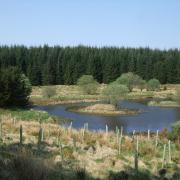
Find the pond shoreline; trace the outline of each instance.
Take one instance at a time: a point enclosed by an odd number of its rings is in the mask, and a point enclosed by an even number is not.
[[[172,107],[173,108],[180,108],[180,105],[174,101],[161,101],[157,102],[159,101],[155,101],[151,100],[153,101],[149,101],[148,106],[164,107],[167,108],[165,107],[170,108]]]
[[[99,99],[95,99],[95,98],[93,99],[80,99],[72,100],[74,99],[70,100],[61,100],[45,99],[31,99],[30,103],[31,103],[32,106],[41,106],[56,105],[63,105],[70,104],[85,103],[90,103],[101,102],[101,100]],[[139,102],[149,101],[153,98],[151,97],[142,97],[144,98],[140,97],[142,98],[127,98],[128,101]]]
[[[134,130],[137,132],[147,132],[148,128],[152,132],[166,128],[171,131],[171,124],[175,122],[180,119],[179,109],[173,108],[169,108],[151,107],[147,105],[147,101],[143,102],[131,101],[125,100],[127,101],[123,101],[118,105],[125,109],[139,110],[143,113],[139,113],[132,115],[116,115],[118,116],[99,114],[92,114],[77,112],[75,112],[68,110],[73,108],[73,106],[82,106],[86,105],[86,103],[59,105],[37,106],[33,108],[37,110],[42,110],[47,112],[51,115],[67,118],[72,120],[72,127],[78,129],[83,127],[85,123],[89,123],[89,130],[104,130],[107,124],[110,130],[114,130],[118,127],[124,126],[124,132],[128,133]],[[70,124],[70,122],[63,124],[68,127]],[[93,102],[91,103],[87,103],[87,105],[94,104],[97,102]]]
[[[100,100],[98,99],[84,99],[82,100],[65,100],[61,101],[61,100],[54,101],[48,100],[50,101],[42,100],[38,101],[38,102],[33,100],[32,102],[31,100],[31,104],[34,106],[42,106],[57,105],[61,105],[72,104],[83,103],[100,102]]]

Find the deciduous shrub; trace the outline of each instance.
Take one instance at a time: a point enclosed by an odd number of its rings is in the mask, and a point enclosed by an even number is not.
[[[92,75],[84,75],[82,76],[78,79],[77,84],[85,93],[90,94],[95,94],[99,84],[98,83],[93,77]]]
[[[133,72],[130,72],[122,74],[118,79],[117,77],[116,81],[119,85],[120,84],[124,85],[128,87],[129,91],[133,91],[131,90],[136,86],[140,85],[140,84],[142,80],[142,78],[136,74],[132,73]]]
[[[159,89],[160,88],[160,84],[159,80],[155,79],[150,79],[147,84],[148,91],[149,90],[150,90],[154,91]]]
[[[51,86],[47,86],[43,88],[42,91],[42,95],[47,98],[50,98],[56,95],[57,93],[56,88]]]
[[[146,81],[142,79],[140,81],[139,79],[138,87],[139,87],[141,91],[146,88]]]
[[[117,105],[118,101],[122,100],[129,91],[127,87],[127,86],[119,84],[115,82],[110,84],[104,89],[103,94],[103,98],[108,102],[111,104],[115,105],[117,108]]]

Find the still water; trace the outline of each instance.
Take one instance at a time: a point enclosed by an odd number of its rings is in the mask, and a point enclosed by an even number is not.
[[[111,130],[115,130],[116,126],[120,127],[123,126],[125,134],[134,131],[132,130],[140,131],[138,132],[146,131],[149,129],[152,131],[161,130],[165,128],[166,128],[171,131],[171,124],[175,122],[176,121],[180,120],[180,108],[163,108],[159,107],[147,106],[146,103],[142,102],[123,101],[120,104],[121,107],[132,109],[139,109],[143,112],[136,115],[124,116],[120,115],[116,116],[93,115],[81,113],[72,112],[68,111],[67,107],[71,106],[69,105],[58,105],[40,106],[36,106],[35,109],[47,111],[49,114],[70,119],[72,119],[72,126],[75,128],[82,128],[84,125],[84,123],[88,123],[88,126],[90,130],[104,130],[106,125],[108,125],[110,131]],[[68,123],[64,124],[68,126]]]

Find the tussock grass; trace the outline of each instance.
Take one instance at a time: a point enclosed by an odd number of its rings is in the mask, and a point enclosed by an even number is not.
[[[137,135],[139,140],[139,169],[143,171],[149,170],[149,173],[158,176],[158,170],[162,167],[163,145],[168,142],[166,132],[162,132],[158,146],[155,146],[155,136],[153,133],[148,141],[146,134],[136,134],[133,140],[132,135],[123,135],[122,141],[121,154],[118,154],[118,150],[117,137],[115,132],[108,132],[108,134],[102,131],[96,132],[92,132],[85,130],[83,138],[83,129],[77,130],[70,128],[66,128],[57,124],[44,121],[42,124],[36,121],[27,121],[17,120],[14,124],[12,116],[7,114],[2,117],[3,131],[1,138],[0,157],[10,159],[10,156],[5,156],[4,152],[14,155],[16,155],[18,150],[22,151],[23,149],[32,153],[33,156],[37,159],[50,162],[48,166],[54,173],[50,173],[51,179],[62,176],[66,178],[68,173],[69,179],[74,178],[74,179],[83,174],[81,171],[76,172],[77,167],[84,170],[87,178],[96,178],[107,179],[109,176],[109,171],[116,173],[123,170],[128,172],[126,167],[134,168],[134,155],[136,148],[136,141]],[[180,170],[180,145],[172,142],[171,145],[172,161],[168,162],[168,149],[166,149],[165,166],[167,171],[170,175]],[[38,147],[38,136],[40,127],[43,127],[44,133],[43,141]],[[23,128],[23,143],[22,148],[19,144],[19,128],[21,124]],[[129,177],[134,177],[133,172],[130,172]],[[58,168],[60,172],[58,173]]]

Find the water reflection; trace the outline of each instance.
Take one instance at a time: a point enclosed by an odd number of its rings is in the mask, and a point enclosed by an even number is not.
[[[123,126],[125,132],[128,133],[134,131],[132,130],[141,131],[146,131],[149,129],[152,131],[161,130],[165,128],[169,130],[171,129],[171,124],[176,121],[180,119],[180,109],[178,108],[168,108],[154,107],[150,107],[143,103],[126,101],[124,101],[119,104],[123,107],[133,109],[141,109],[143,112],[137,115],[132,116],[105,116],[93,115],[71,112],[67,111],[66,109],[67,105],[42,106],[38,106],[34,109],[44,110],[48,112],[50,114],[62,117],[73,119],[73,127],[76,128],[82,128],[84,124],[84,123],[88,123],[89,127],[89,129],[94,130],[98,130],[102,129],[103,130],[105,129],[105,125],[107,124],[110,130],[115,130],[116,126],[120,127]]]

